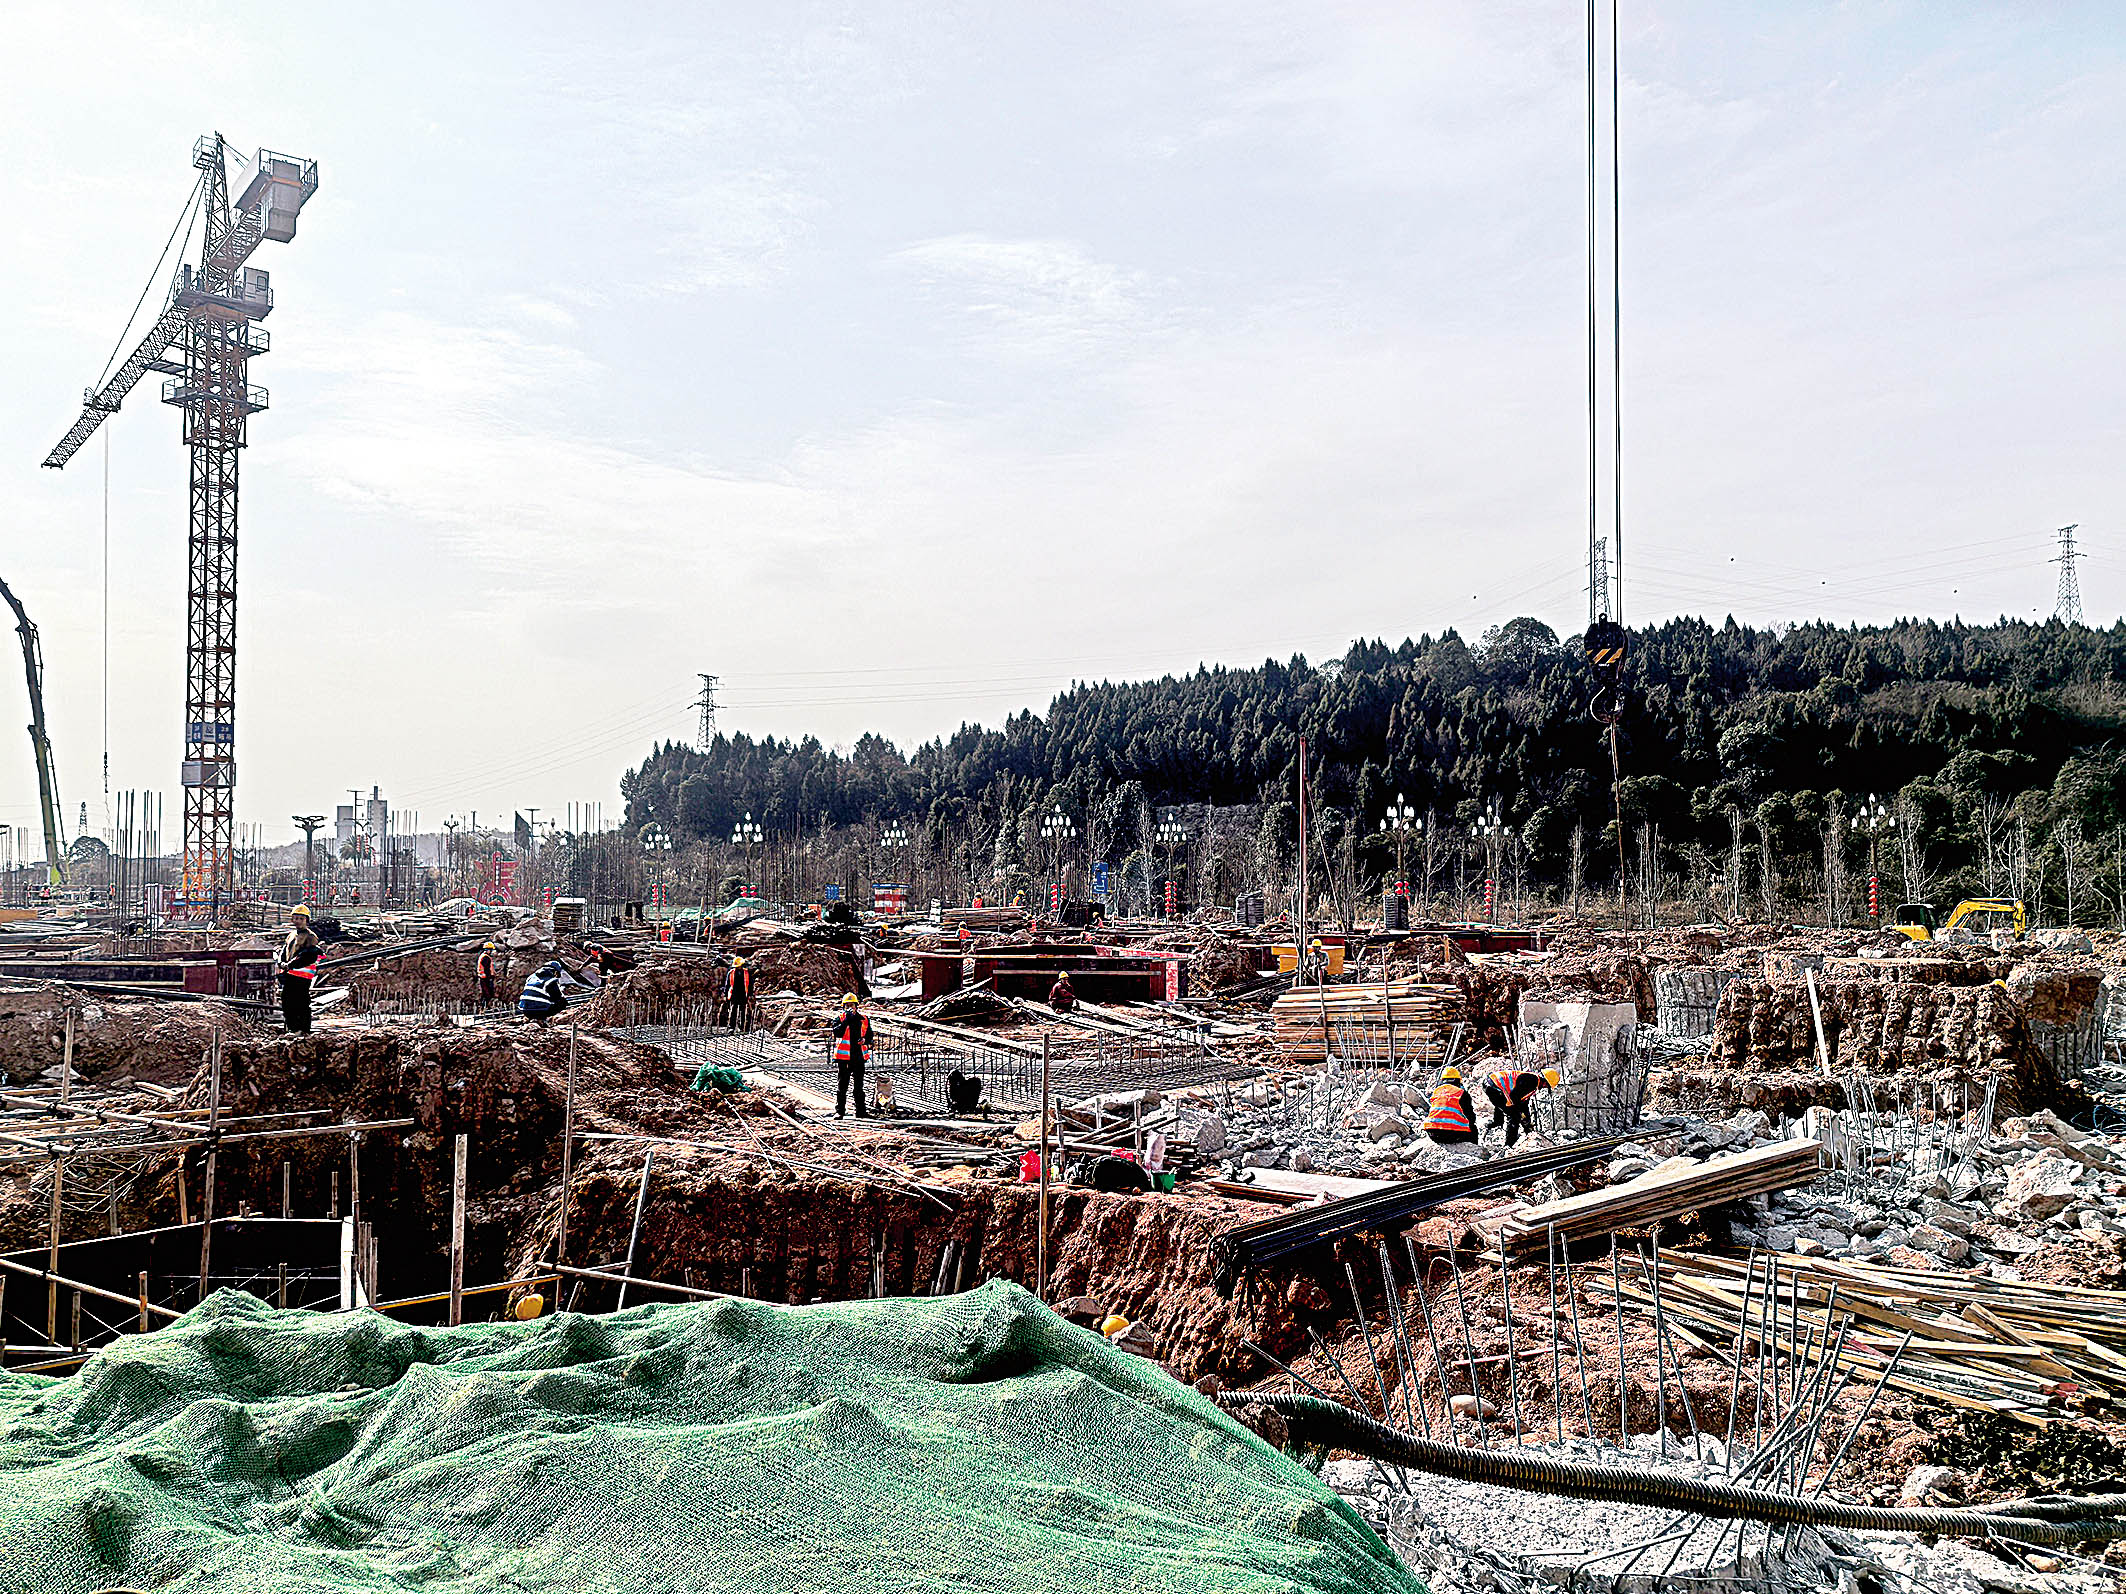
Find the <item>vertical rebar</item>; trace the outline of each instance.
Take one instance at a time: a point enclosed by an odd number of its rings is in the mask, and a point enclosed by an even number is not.
[[[1616,1343],[1618,1367],[1618,1394],[1620,1423],[1619,1448],[1628,1448],[1628,1403],[1626,1373],[1626,1360],[1620,1272],[1618,1258],[1618,1240],[1613,1233],[1611,1247],[1612,1291],[1616,1323]]]
[[[1453,1415],[1446,1377],[1444,1360],[1427,1296],[1428,1270],[1420,1265],[1413,1239],[1406,1231],[1403,1238],[1407,1261],[1412,1274],[1414,1290],[1425,1325],[1434,1360],[1434,1370],[1440,1385],[1445,1426],[1450,1439],[1459,1444],[1459,1437]]]
[[[1515,1432],[1514,1436],[1516,1445],[1525,1443],[1518,1389],[1517,1358],[1509,1275],[1510,1271],[1508,1255],[1502,1243],[1500,1255],[1502,1302],[1505,1325],[1506,1350],[1511,1406]]]
[[[1406,1429],[1414,1414],[1426,1438],[1430,1436],[1429,1420],[1425,1415],[1421,1392],[1413,1407],[1412,1387],[1416,1380],[1414,1359],[1410,1351],[1405,1323],[1400,1301],[1399,1285],[1393,1271],[1391,1254],[1386,1240],[1378,1242],[1384,1292],[1400,1362],[1400,1373]]]
[[[1559,1327],[1555,1247],[1556,1237],[1554,1223],[1546,1226],[1546,1258],[1549,1318],[1553,1376],[1551,1389],[1556,1440],[1561,1446],[1564,1438],[1563,1409],[1563,1393],[1561,1379],[1561,1348],[1559,1342]]]
[[[1445,1250],[1450,1267],[1463,1334],[1465,1355],[1470,1383],[1474,1417],[1480,1444],[1488,1448],[1488,1433],[1482,1414],[1483,1400],[1471,1340],[1472,1333],[1454,1247],[1450,1244]]]

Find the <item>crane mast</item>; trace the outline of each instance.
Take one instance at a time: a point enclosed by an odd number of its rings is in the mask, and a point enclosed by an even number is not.
[[[48,881],[55,888],[65,884],[65,852],[60,830],[56,775],[46,725],[43,700],[41,645],[38,632],[22,604],[4,581],[0,579],[0,596],[13,611],[23,652],[31,719],[28,726],[39,784],[40,809],[45,841]]]
[[[181,410],[190,466],[181,895],[188,906],[211,916],[234,896],[236,613],[240,459],[250,416],[268,407],[268,393],[248,383],[248,362],[271,346],[261,322],[274,306],[268,273],[245,264],[262,242],[292,240],[299,211],[317,189],[317,163],[261,150],[241,196],[230,202],[225,140],[216,132],[194,144],[203,222],[199,262],[182,264],[154,325],[100,388],[85,391],[81,415],[43,463],[54,469],[64,466],[148,371],[164,374],[162,401]]]

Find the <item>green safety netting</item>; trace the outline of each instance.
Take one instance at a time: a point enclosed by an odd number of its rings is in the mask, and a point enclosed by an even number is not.
[[[788,1308],[748,1301],[647,1306],[611,1315],[422,1330],[375,1315],[276,1312],[249,1294],[223,1291],[164,1331],[107,1346],[72,1380],[0,1375],[0,1590],[487,1591],[1124,1591],[1403,1594],[1423,1587],[1336,1495],[1187,1388],[1051,1313],[1020,1288],[998,1280],[961,1296]]]

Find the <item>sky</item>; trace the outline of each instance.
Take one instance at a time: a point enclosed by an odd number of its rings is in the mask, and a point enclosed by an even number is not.
[[[38,467],[105,363],[189,194],[197,135],[316,158],[322,178],[293,242],[259,250],[277,296],[242,479],[238,814],[271,837],[373,785],[422,822],[603,802],[654,740],[691,738],[698,671],[719,676],[722,730],[915,743],[1046,703],[1072,680],[1123,679],[1540,616],[1568,636],[1586,620],[1586,13],[1560,3],[831,5],[80,5],[13,12],[0,72],[11,355],[0,394],[1,571],[41,626],[66,828],[104,829],[108,789],[160,789],[174,833],[181,749],[186,467],[177,422],[152,377],[63,473]],[[1760,622],[2050,614],[2054,528],[2080,524],[2086,613],[2107,622],[2125,605],[2126,17],[2103,5],[1625,3],[1619,17],[1625,619],[1693,614]],[[0,737],[0,824],[35,824],[35,773],[23,736]]]

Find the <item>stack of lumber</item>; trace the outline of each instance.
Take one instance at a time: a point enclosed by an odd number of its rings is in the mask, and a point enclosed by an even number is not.
[[[1466,1018],[1466,1007],[1458,987],[1401,981],[1384,988],[1380,983],[1297,987],[1272,1003],[1272,1036],[1287,1060],[1297,1063],[1320,1063],[1326,1060],[1331,1023],[1394,1026],[1397,1056],[1409,1056],[1427,1048],[1434,1051],[1444,1044],[1448,1030]]]
[[[943,910],[941,920],[943,931],[955,934],[963,928],[972,933],[1010,933],[1026,930],[1032,921],[1030,912],[1022,907],[1003,906],[976,908],[950,908]]]
[[[1695,1162],[1682,1157],[1669,1160],[1629,1183],[1507,1212],[1498,1234],[1505,1249],[1544,1245],[1550,1232],[1568,1241],[1647,1225],[1728,1202],[1812,1182],[1819,1174],[1821,1146],[1814,1138],[1776,1142]]]
[[[1789,1256],[1743,1258],[1663,1252],[1659,1258],[1660,1306],[1674,1333],[1725,1356],[1739,1342],[1746,1358],[1755,1358],[1759,1338],[1780,1355],[1819,1360],[1847,1325],[1838,1361],[1861,1390],[1883,1380],[1888,1387],[1952,1407],[1996,1412],[2024,1422],[2040,1422],[2070,1396],[2094,1394],[2115,1401],[2126,1398],[2126,1295],[2118,1291]],[[1642,1262],[1621,1272],[1623,1304],[1650,1313],[1654,1306]],[[1610,1281],[1598,1267],[1594,1282],[1606,1299]]]

